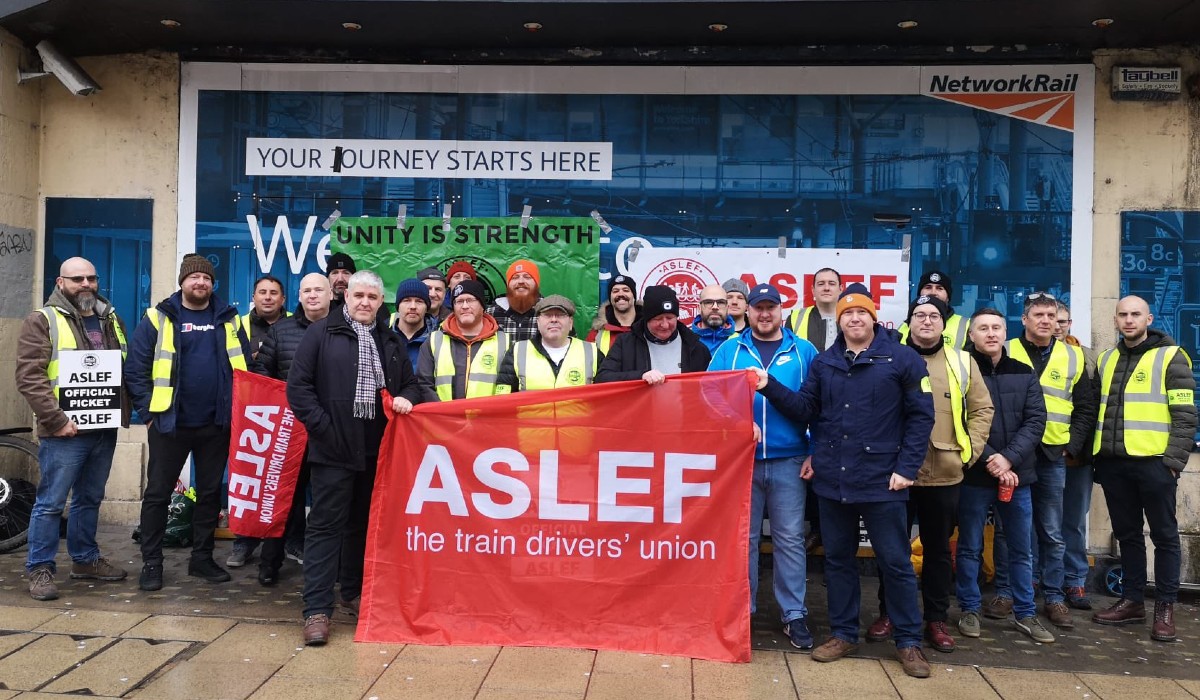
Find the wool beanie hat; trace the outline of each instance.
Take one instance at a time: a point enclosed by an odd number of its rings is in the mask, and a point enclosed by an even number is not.
[[[431,303],[427,287],[424,283],[414,277],[401,281],[397,287],[395,300],[398,305],[404,298],[414,297],[418,298],[424,302],[428,308]]]
[[[478,280],[478,274],[475,268],[468,262],[464,260],[460,260],[453,263],[448,269],[446,273],[447,281],[457,273],[464,272],[468,274],[472,280]]]
[[[635,300],[637,297],[637,289],[635,281],[630,277],[626,275],[616,275],[610,282],[608,295],[610,302],[612,297],[614,286],[623,285],[629,288],[632,296]]]
[[[951,314],[950,307],[939,298],[927,295],[922,295],[913,300],[909,307],[905,322],[911,326],[912,316],[916,307],[926,304],[934,306],[945,321]]]
[[[836,314],[839,321],[842,314],[849,308],[861,308],[867,311],[874,321],[878,321],[877,313],[873,299],[865,286],[859,283],[854,283],[847,286],[839,298],[836,309]]]
[[[918,294],[928,284],[932,283],[940,285],[946,290],[948,299],[951,303],[953,300],[953,289],[951,277],[937,270],[932,270],[923,274],[920,278],[917,288]]]
[[[347,270],[352,274],[357,273],[357,268],[355,262],[351,256],[343,252],[338,252],[329,257],[327,264],[327,272],[336,269],[343,269]]]
[[[735,292],[739,293],[748,298],[750,290],[748,285],[745,282],[738,278],[731,278],[723,283],[722,288],[727,292],[725,293]]]
[[[482,304],[486,303],[485,297],[486,293],[483,284],[473,279],[462,281],[455,285],[451,292],[451,297],[452,301],[456,301],[461,296],[465,295],[472,296]]]
[[[184,256],[180,266],[178,281],[180,285],[189,275],[199,272],[207,275],[210,279],[210,281],[215,280],[215,270],[213,264],[204,256],[193,253],[189,253]]]
[[[528,273],[534,280],[536,285],[540,287],[540,272],[538,266],[530,260],[525,259],[521,259],[512,263],[508,268],[505,274],[505,281],[506,285],[512,279],[514,275],[521,272]]]
[[[678,298],[674,290],[668,286],[658,285],[660,286],[648,286],[645,290],[643,300],[643,318],[648,321],[660,315],[668,313],[678,315],[680,311]]]

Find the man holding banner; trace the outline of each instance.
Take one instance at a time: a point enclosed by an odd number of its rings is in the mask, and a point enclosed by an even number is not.
[[[97,276],[93,264],[79,256],[62,262],[56,285],[43,308],[30,314],[24,321],[18,340],[16,384],[38,418],[40,481],[30,519],[26,568],[29,594],[35,600],[55,600],[59,595],[54,581],[62,511],[70,490],[71,500],[66,546],[72,560],[71,579],[124,580],[127,572],[109,563],[101,554],[96,541],[98,514],[112,462],[118,426],[128,427],[129,407],[121,383],[121,361],[126,349],[125,331],[111,304],[97,293]]]
[[[651,385],[662,384],[667,375],[706,371],[712,355],[697,336],[686,325],[678,323],[679,301],[673,289],[666,285],[647,287],[644,294],[642,319],[636,322],[629,333],[623,334],[612,347],[601,366],[596,382],[624,381],[640,379]]]
[[[313,503],[308,519],[304,561],[304,644],[321,646],[328,641],[330,620],[334,607],[334,585],[339,576],[339,558],[343,561],[340,592],[342,603],[356,615],[361,589],[366,530],[380,445],[386,425],[382,389],[393,395],[391,410],[406,415],[421,398],[421,391],[402,343],[376,316],[383,303],[383,282],[373,271],[358,271],[349,279],[343,305],[309,327],[299,345],[288,378],[287,396],[293,410],[308,431]]]

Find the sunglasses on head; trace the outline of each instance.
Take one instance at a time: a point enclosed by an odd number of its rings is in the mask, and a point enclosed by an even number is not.
[[[1045,300],[1051,302],[1055,302],[1057,301],[1056,297],[1046,292],[1035,292],[1025,296],[1025,305],[1027,306],[1033,303]]]

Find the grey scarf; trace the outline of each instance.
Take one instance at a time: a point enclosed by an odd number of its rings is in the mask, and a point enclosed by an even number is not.
[[[372,326],[359,323],[351,317],[347,305],[342,305],[344,317],[356,334],[358,342],[358,371],[356,379],[355,396],[352,415],[356,418],[374,419],[377,391],[384,386],[384,377],[380,357],[371,332]]]

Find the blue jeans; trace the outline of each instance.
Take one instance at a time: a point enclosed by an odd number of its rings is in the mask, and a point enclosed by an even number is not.
[[[1052,461],[1039,454],[1036,462],[1037,480],[1031,487],[1036,542],[1031,542],[1031,546],[1036,547],[1034,575],[1039,580],[1045,603],[1064,602],[1064,562],[1065,542],[1063,536],[1063,508],[1066,468],[1062,457]]]
[[[1063,522],[1062,529],[1065,548],[1063,561],[1064,565],[1064,587],[1085,587],[1089,570],[1087,555],[1087,523],[1093,489],[1093,467],[1089,464],[1084,466],[1066,466],[1065,471],[1065,485],[1063,499]]]
[[[75,437],[40,437],[39,454],[40,478],[28,533],[27,572],[44,565],[56,572],[55,558],[59,547],[61,518],[69,491],[71,495],[67,532],[67,549],[72,561],[87,564],[95,562],[101,555],[96,540],[99,508],[103,499],[115,449],[117,433],[115,429],[82,431]]]
[[[798,477],[803,457],[788,457],[773,459],[755,460],[753,473],[750,534],[749,565],[750,599],[751,612],[755,612],[759,573],[759,550],[764,512],[770,520],[773,549],[774,592],[784,623],[807,617],[805,602],[806,590],[806,553],[803,534],[806,500],[806,483]]]
[[[1014,614],[1019,619],[1036,615],[1032,582],[1031,556],[1029,548],[1033,526],[1031,486],[1017,486],[1010,503],[999,502],[996,488],[962,485],[959,496],[959,533],[956,564],[956,595],[962,612],[978,612],[981,607],[979,580],[985,523],[989,508],[994,505],[997,512],[998,526],[1002,525],[1011,537],[1003,555],[994,548],[993,553],[998,572],[1003,564],[1007,576],[1003,594],[997,582],[997,594],[1012,598]]]
[[[825,569],[831,630],[833,636],[853,644],[858,643],[861,596],[857,559],[860,514],[866,526],[885,587],[886,606],[894,627],[893,637],[898,649],[920,646],[922,629],[921,609],[918,601],[917,580],[911,562],[911,550],[907,527],[907,502],[893,501],[845,504],[835,500],[819,497],[822,536],[826,554]]]

